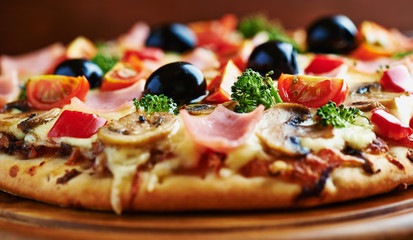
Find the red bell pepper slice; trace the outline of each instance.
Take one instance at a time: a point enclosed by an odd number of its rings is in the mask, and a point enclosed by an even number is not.
[[[381,108],[377,108],[372,111],[371,122],[375,124],[377,128],[376,129],[378,134],[384,137],[399,141],[407,139],[411,134],[412,136],[413,131],[408,125],[404,124],[397,118],[393,115],[387,111]]]
[[[325,55],[316,55],[312,61],[307,67],[304,71],[305,71],[306,74],[320,74],[329,72],[335,69],[343,64],[344,62],[343,60],[336,58],[332,58]]]
[[[383,76],[380,80],[380,82],[383,88],[384,89],[388,91],[397,92],[413,92],[413,80],[406,66],[402,65],[394,67],[393,67],[383,72]]]
[[[84,138],[88,138],[92,136],[97,133],[97,131],[107,123],[107,120],[94,114],[91,114],[83,112],[64,110],[48,134],[48,137],[63,137]]]

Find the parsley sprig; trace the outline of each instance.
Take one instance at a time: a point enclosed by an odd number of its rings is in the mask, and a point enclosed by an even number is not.
[[[268,72],[265,77],[261,76],[258,72],[256,72],[251,69],[247,69],[242,75],[238,77],[238,81],[235,82],[231,89],[232,91],[231,98],[238,103],[235,109],[236,112],[243,113],[251,112],[261,104],[265,106],[266,109],[278,103],[282,102],[277,89],[274,87],[274,83],[270,77],[273,73],[273,71]]]
[[[343,128],[350,124],[357,125],[357,118],[363,118],[367,119],[370,124],[369,119],[361,114],[360,110],[352,107],[346,108],[342,103],[338,108],[335,102],[329,101],[329,103],[317,109],[316,115],[320,117],[319,123],[325,126],[331,125],[334,127]]]
[[[163,95],[155,95],[147,94],[138,101],[135,97],[133,100],[134,104],[137,110],[142,109],[148,114],[150,115],[155,112],[168,112],[176,115],[178,112],[177,105],[173,100],[173,99]]]

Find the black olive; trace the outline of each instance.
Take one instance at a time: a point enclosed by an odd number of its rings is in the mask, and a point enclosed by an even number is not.
[[[250,68],[264,76],[266,74],[270,71],[274,71],[274,73],[271,77],[278,79],[281,73],[292,74],[298,73],[298,69],[296,59],[296,52],[291,44],[283,42],[275,41],[269,41],[258,46],[254,49],[250,56],[247,64],[247,68]]]
[[[57,66],[54,71],[54,74],[59,75],[71,76],[75,77],[80,76],[85,76],[89,82],[91,88],[97,88],[101,85],[102,81],[103,73],[100,67],[94,63],[85,59],[70,59],[65,61],[64,61]]]
[[[164,51],[168,51],[181,53],[194,48],[197,40],[195,35],[191,29],[186,26],[182,24],[171,24],[169,25],[165,25],[154,28],[151,32],[149,36],[146,41],[146,46],[153,47],[157,47],[163,49]]]
[[[206,94],[206,81],[201,71],[192,64],[184,62],[174,62],[162,66],[150,75],[145,85],[144,94],[158,95],[162,94],[171,98],[179,104],[188,103]]]
[[[319,19],[310,25],[307,31],[307,40],[308,50],[312,52],[321,53],[330,53],[343,54],[347,53],[356,47],[356,39],[357,29],[353,22],[347,17],[342,15],[336,15]]]

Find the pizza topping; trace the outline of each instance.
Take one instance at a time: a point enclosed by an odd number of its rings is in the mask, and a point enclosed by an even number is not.
[[[334,127],[343,128],[351,124],[356,125],[360,125],[362,126],[369,123],[369,119],[361,114],[360,110],[352,107],[347,108],[346,109],[342,103],[338,108],[334,102],[330,101],[329,103],[317,109],[317,114],[320,118],[319,123],[325,126],[331,125]],[[361,118],[363,118],[368,121],[363,122]]]
[[[56,108],[54,108],[49,111],[41,113],[34,113],[29,116],[26,120],[22,121],[18,124],[18,128],[22,130],[24,133],[28,133],[30,131],[34,128],[40,125],[51,121],[55,118],[60,114],[60,109]]]
[[[278,104],[267,110],[264,115],[257,128],[256,134],[270,151],[273,154],[279,155],[296,156],[307,154],[309,149],[305,149],[300,145],[301,137],[305,136],[318,137],[322,136],[327,137],[332,137],[332,128],[324,128],[319,126],[304,124],[304,123],[312,121],[312,114],[308,108],[298,104],[284,103],[282,104]]]
[[[272,71],[271,77],[278,78],[282,73],[293,74],[298,73],[298,69],[296,60],[296,56],[297,52],[293,48],[291,44],[283,42],[273,41],[269,41],[258,46],[254,49],[250,56],[246,67],[258,72],[263,76],[269,72]]]
[[[59,43],[56,43],[45,48],[26,54],[18,56],[10,57],[12,56],[1,56],[0,60],[1,74],[8,74],[12,71],[17,70],[19,76],[26,75],[34,75],[45,74],[47,70],[55,64],[55,62],[63,56],[65,52],[65,49],[63,45]]]
[[[149,47],[155,47],[163,49],[165,51],[169,51],[181,53],[193,49],[197,43],[197,39],[195,35],[191,29],[184,25],[175,23],[157,27],[152,30],[149,36],[146,40],[145,45]]]
[[[326,55],[317,54],[307,67],[305,68],[304,72],[307,74],[320,74],[330,72],[340,66],[344,64],[343,60],[338,58],[334,58]]]
[[[409,126],[403,123],[397,118],[393,115],[387,111],[381,108],[379,108],[372,111],[371,122],[376,125],[376,130],[378,134],[391,139],[398,140],[402,140],[407,138],[412,135],[413,131]]]
[[[380,82],[383,87],[384,90],[394,92],[413,92],[413,80],[406,66],[402,65],[398,65],[400,66],[393,67],[383,72],[383,76],[381,77]]]
[[[279,23],[270,21],[263,15],[254,15],[256,16],[245,17],[240,23],[238,27],[239,30],[242,35],[247,38],[251,38],[262,32],[266,33],[268,37],[268,40],[273,41],[277,41],[290,43],[298,52],[299,50],[298,44],[286,34],[282,28]]]
[[[106,74],[119,60],[120,59],[116,56],[112,55],[102,52],[98,52],[91,60],[93,62],[102,70],[103,74]]]
[[[98,133],[100,140],[105,143],[122,145],[141,146],[149,143],[153,143],[167,136],[174,129],[179,126],[178,118],[172,114],[165,112],[154,112],[150,115],[140,109],[138,111],[121,118],[119,120],[110,122],[103,128]]]
[[[49,138],[58,137],[62,137],[85,138],[89,138],[93,135],[97,133],[97,131],[105,125],[107,121],[103,118],[99,117],[94,114],[90,114],[76,111],[72,111],[64,110],[51,129],[47,135]]]
[[[361,23],[358,38],[361,43],[359,47],[351,54],[352,57],[363,60],[373,60],[382,57],[389,57],[396,53],[400,50],[396,39],[390,31],[382,26],[376,23],[369,21],[365,21]]]
[[[312,52],[321,53],[336,53],[340,54],[347,53],[356,47],[356,39],[357,29],[353,22],[347,17],[342,15],[335,15],[333,16],[325,17],[317,20],[311,24],[307,31],[307,40],[308,50]]]
[[[239,114],[227,109],[221,105],[218,105],[212,113],[206,116],[192,116],[185,110],[180,110],[180,115],[189,134],[193,140],[195,142],[200,145],[211,149],[218,152],[226,152],[234,149],[245,143],[252,134],[257,124],[260,120],[264,110],[264,106],[258,106],[253,112],[246,114]]]
[[[206,94],[206,82],[203,73],[196,67],[191,64],[184,62],[174,62],[165,65],[153,72],[146,82],[145,87],[144,94],[158,95],[162,94],[171,98],[179,104],[184,103],[188,103],[199,98]]]
[[[3,73],[0,77],[0,107],[4,105],[12,100],[16,100],[19,95],[20,90],[19,85],[18,72],[16,71],[11,71],[8,73]]]
[[[298,76],[286,74],[282,74],[278,81],[278,88],[280,92],[280,96],[283,101],[288,102],[298,103],[308,107],[320,107],[326,104],[330,101],[340,104],[344,102],[348,92],[348,86],[344,79],[338,78],[333,78],[310,76]]]
[[[146,113],[150,115],[155,112],[168,112],[176,115],[178,112],[176,103],[172,99],[167,97],[163,95],[153,95],[147,94],[138,101],[137,98],[133,99],[135,106],[137,110],[141,109],[145,111]]]
[[[209,102],[216,102],[220,103],[225,102],[230,100],[232,91],[231,88],[237,80],[237,77],[241,75],[241,72],[231,59],[229,60],[226,65],[222,73],[215,77],[212,81],[208,86],[207,89],[209,93],[205,100]]]
[[[97,54],[98,50],[92,42],[88,39],[82,36],[79,36],[71,42],[69,44],[66,50],[66,57],[71,59],[78,58],[90,59],[94,57]]]
[[[133,100],[134,98],[139,99],[141,98],[145,82],[146,81],[139,81],[128,87],[112,91],[91,91],[87,94],[85,102],[87,106],[96,110],[97,111],[108,111],[106,112],[117,110],[125,104],[127,104]]]
[[[30,78],[27,84],[27,89],[26,91],[29,104],[35,108],[43,110],[48,110],[57,107],[62,107],[70,102],[71,98],[76,97],[83,100],[85,97],[89,89],[89,83],[85,77],[72,77],[52,75],[44,75]]]
[[[103,73],[99,66],[91,61],[84,59],[69,59],[59,64],[55,69],[53,74],[57,75],[70,76],[74,77],[83,76],[89,81],[90,88],[97,88],[101,85],[102,81]]]
[[[241,113],[247,113],[252,111],[260,105],[262,105],[267,109],[276,104],[282,102],[282,101],[278,93],[270,76],[272,72],[268,73],[265,77],[261,76],[259,73],[254,71],[248,68],[238,79],[231,88],[232,93],[231,96],[234,101],[238,102],[237,106],[235,107],[235,111]]]
[[[145,79],[145,74],[142,68],[142,64],[139,59],[134,59],[137,61],[132,63],[130,62],[126,62],[122,61],[115,64],[112,69],[105,74],[102,84],[100,88],[101,91],[111,91],[121,89],[132,85],[140,80]]]

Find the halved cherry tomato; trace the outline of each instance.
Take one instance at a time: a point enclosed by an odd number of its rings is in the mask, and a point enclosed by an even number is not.
[[[413,92],[413,80],[406,66],[402,65],[394,67],[393,67],[383,72],[383,76],[381,77],[380,82],[384,90],[395,92]]]
[[[372,111],[371,122],[375,124],[377,128],[376,129],[379,135],[395,140],[406,140],[412,135],[413,131],[410,127],[403,123],[397,118],[392,114],[385,110],[381,108],[377,108]]]
[[[307,66],[305,70],[304,70],[306,74],[317,74],[326,73],[331,71],[344,64],[344,60],[337,58],[333,58],[326,55],[322,55],[318,54],[319,55],[315,55],[315,56],[311,63]]]
[[[90,87],[88,80],[84,76],[74,77],[54,75],[43,75],[41,76],[33,77],[28,80],[26,91],[29,104],[35,108],[42,110],[48,110],[57,107],[62,107],[65,105],[70,103],[70,100],[75,96],[83,101]]]
[[[97,133],[97,131],[107,123],[107,120],[94,114],[84,113],[85,112],[72,111],[64,110],[48,134],[48,137],[65,137],[84,138],[88,138]]]
[[[376,23],[369,21],[364,21],[360,26],[359,30],[359,34],[358,38],[361,43],[359,47],[354,50],[351,54],[352,57],[362,60],[373,60],[380,57],[388,57],[394,54],[399,50],[397,45],[397,41],[390,31],[382,26]]]
[[[207,89],[211,94],[206,97],[205,101],[220,103],[228,101],[231,99],[231,87],[237,79],[237,77],[241,75],[241,71],[239,69],[232,60],[229,60],[224,69],[222,73],[216,77],[214,79],[209,85]]]
[[[348,93],[348,88],[347,84],[343,79],[337,78],[332,78],[309,76],[298,76],[286,74],[281,74],[281,75],[278,81],[278,87],[280,95],[283,101],[298,103],[310,107],[320,107],[326,104],[331,100],[337,104],[343,103]]]
[[[132,56],[129,60],[135,58],[134,66],[128,62],[118,62],[110,71],[105,74],[102,84],[100,88],[101,91],[111,91],[121,89],[132,85],[143,78],[144,78],[144,74],[142,70],[142,66],[140,62],[136,57]]]

